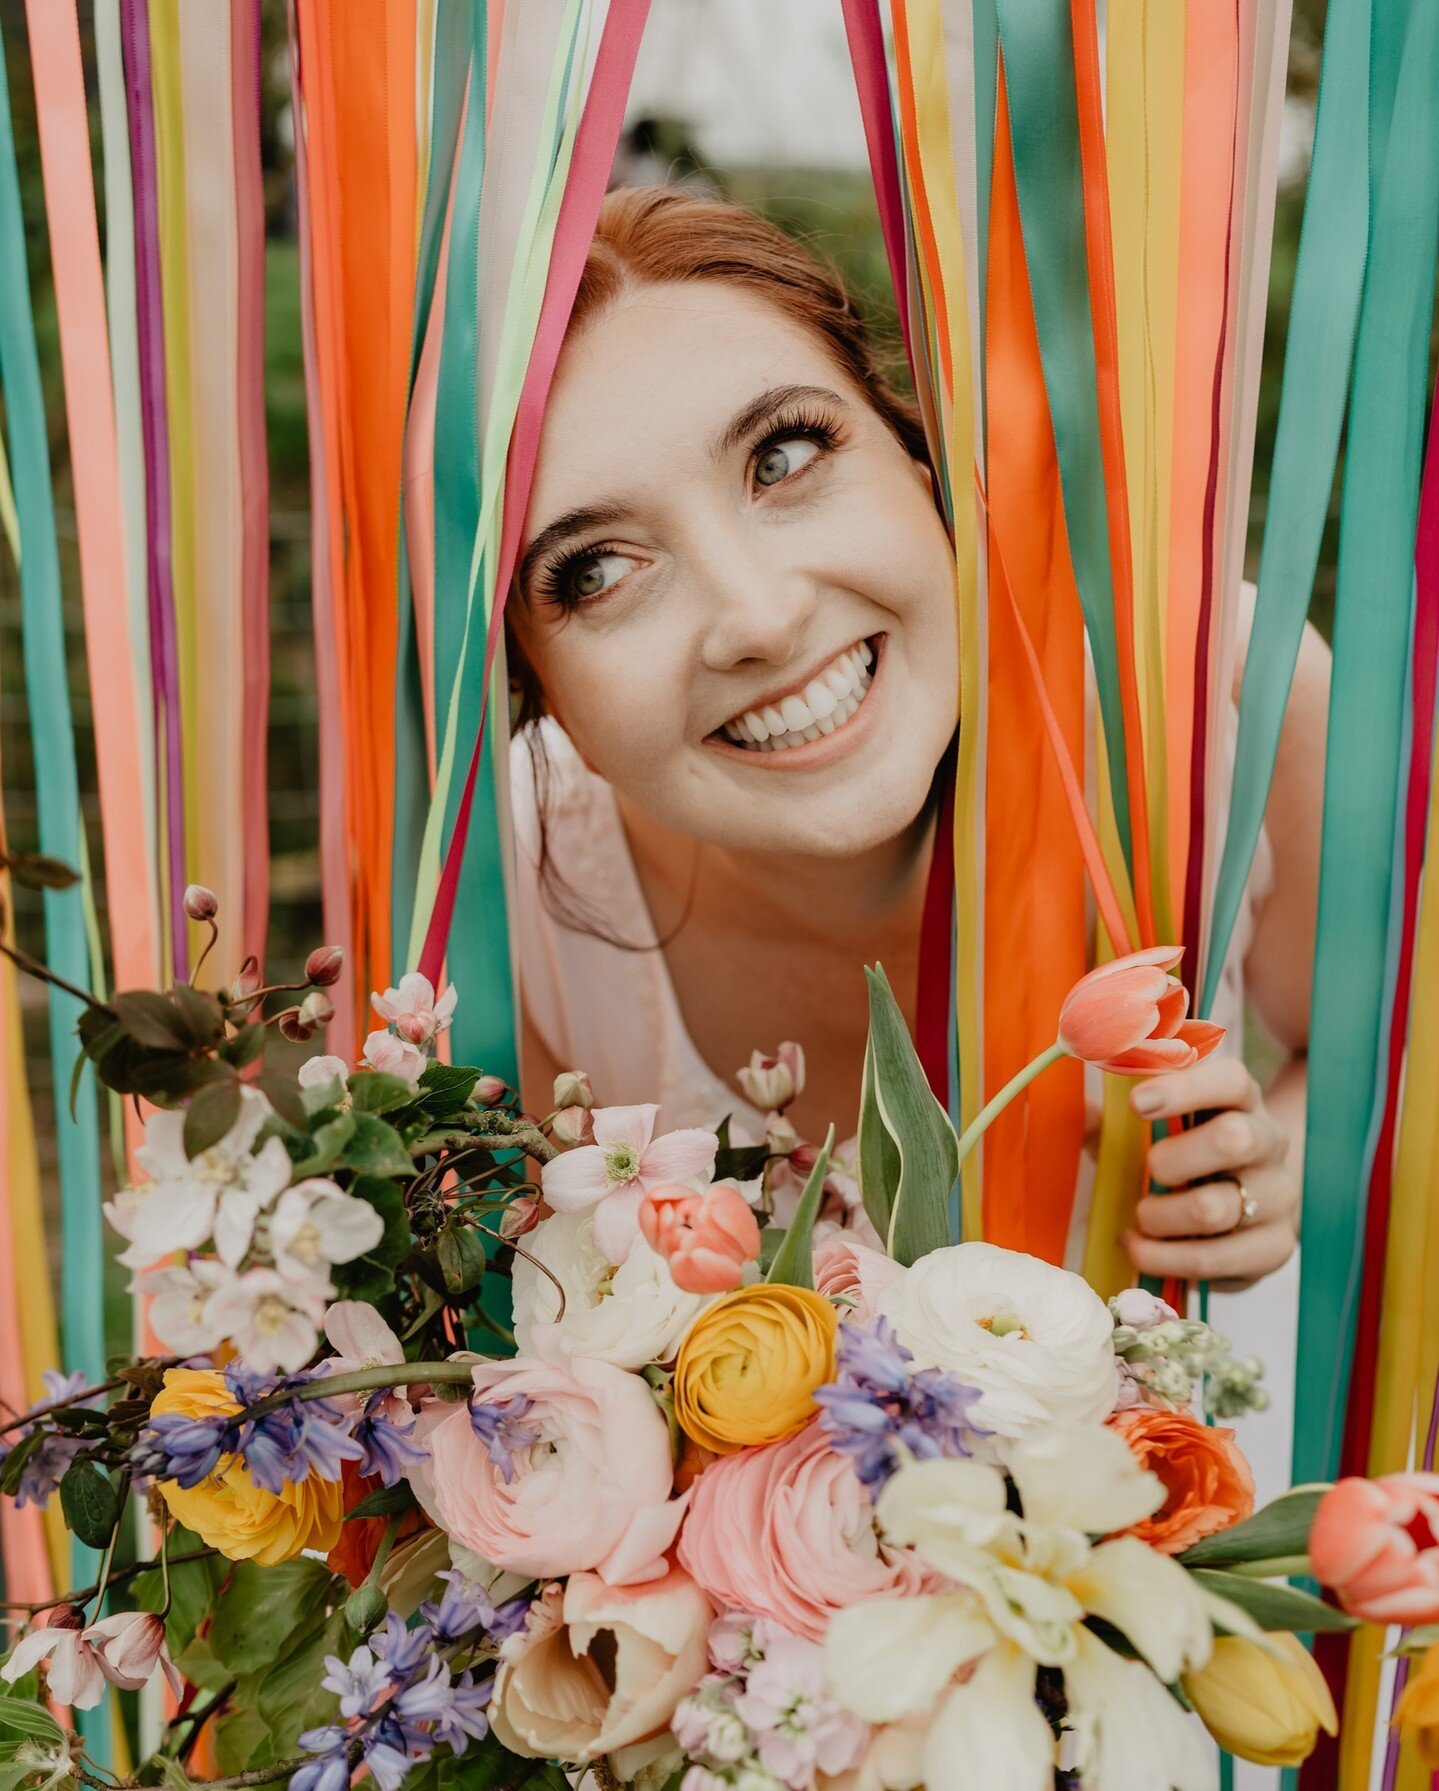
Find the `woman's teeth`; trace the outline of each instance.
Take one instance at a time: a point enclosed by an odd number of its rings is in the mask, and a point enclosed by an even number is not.
[[[868,642],[863,642],[841,654],[799,693],[784,697],[779,704],[748,711],[725,724],[722,732],[732,742],[744,748],[765,752],[780,751],[812,741],[834,732],[854,715],[867,693],[872,681],[873,652]]]

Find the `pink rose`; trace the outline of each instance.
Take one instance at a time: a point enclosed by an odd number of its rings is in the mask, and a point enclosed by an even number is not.
[[[1341,1478],[1320,1500],[1311,1530],[1309,1552],[1313,1574],[1320,1582],[1334,1590],[1343,1609],[1367,1622],[1413,1627],[1439,1621],[1439,1474],[1417,1472],[1387,1475],[1373,1480],[1356,1477]]]
[[[849,1232],[835,1231],[815,1242],[813,1257],[816,1290],[828,1298],[847,1298],[853,1302],[853,1309],[843,1316],[862,1322],[874,1318],[880,1298],[897,1287],[905,1272],[903,1266],[884,1254],[857,1240]]]
[[[672,1463],[668,1427],[643,1379],[597,1359],[569,1358],[556,1338],[538,1339],[532,1356],[474,1366],[476,1400],[493,1408],[514,1401],[525,1432],[537,1436],[497,1463],[475,1432],[468,1404],[434,1407],[420,1427],[431,1460],[411,1469],[411,1482],[423,1506],[440,1527],[492,1566],[543,1579],[593,1569],[613,1586],[660,1578],[686,1503],[671,1499]]]
[[[813,1423],[781,1444],[739,1451],[708,1466],[692,1488],[689,1516],[679,1542],[679,1561],[720,1607],[768,1616],[798,1635],[822,1641],[831,1612],[870,1598],[915,1594],[928,1584],[927,1572],[912,1553],[880,1544],[874,1525],[870,1497],[847,1460],[830,1449],[824,1432]]]
[[[583,1764],[664,1730],[682,1697],[700,1680],[707,1667],[707,1636],[712,1614],[708,1598],[688,1575],[675,1567],[662,1578],[640,1587],[614,1588],[592,1573],[572,1574],[564,1589],[546,1587],[546,1615],[506,1647],[489,1713],[495,1734],[510,1751],[532,1758],[558,1758]]]

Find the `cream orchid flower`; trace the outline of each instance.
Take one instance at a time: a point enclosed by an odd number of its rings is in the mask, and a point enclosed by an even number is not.
[[[1020,1497],[1021,1515],[1009,1510],[1004,1474],[982,1463],[954,1460],[915,1462],[897,1472],[878,1498],[875,1517],[887,1542],[911,1547],[957,1589],[912,1598],[871,1600],[832,1616],[826,1644],[826,1673],[838,1699],[870,1722],[892,1724],[932,1711],[924,1754],[927,1791],[960,1791],[971,1783],[1003,1784],[1007,1791],[1050,1791],[1059,1757],[1055,1736],[1035,1701],[1036,1669],[1042,1665],[1065,1673],[1065,1761],[1093,1791],[1210,1791],[1214,1779],[1198,1729],[1163,1688],[1208,1659],[1213,1638],[1205,1601],[1184,1568],[1129,1536],[1095,1544],[1090,1538],[1122,1530],[1158,1508],[1165,1495],[1158,1478],[1139,1467],[1120,1437],[1098,1426],[1052,1425],[1009,1446],[1006,1465]],[[1086,1625],[1092,1616],[1120,1631],[1141,1658],[1137,1663],[1114,1653]],[[1134,1722],[1135,1697],[1145,1700],[1146,1721]]]

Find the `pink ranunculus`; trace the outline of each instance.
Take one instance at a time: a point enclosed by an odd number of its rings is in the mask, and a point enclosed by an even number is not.
[[[672,1567],[663,1578],[638,1587],[613,1587],[591,1572],[572,1574],[564,1589],[559,1624],[550,1616],[506,1648],[489,1711],[496,1735],[512,1751],[531,1758],[559,1758],[583,1764],[664,1730],[682,1697],[699,1681],[707,1667],[706,1639],[712,1612],[707,1596],[684,1571]]]
[[[654,1105],[595,1109],[593,1113],[594,1144],[562,1152],[542,1167],[542,1186],[547,1202],[555,1212],[594,1212],[592,1235],[597,1248],[614,1264],[624,1263],[639,1233],[638,1208],[649,1187],[710,1176],[719,1142],[713,1133],[697,1129],[680,1130],[654,1138],[654,1125],[660,1108]]]
[[[411,1483],[426,1511],[441,1528],[492,1566],[543,1579],[594,1569],[611,1585],[633,1584],[661,1577],[687,1501],[672,1499],[672,1461],[668,1426],[642,1378],[596,1359],[569,1357],[560,1338],[540,1337],[531,1356],[475,1365],[475,1401],[494,1407],[518,1401],[524,1429],[538,1439],[516,1449],[505,1466],[496,1462],[475,1433],[468,1404],[434,1407],[421,1418],[416,1437],[431,1451],[430,1460],[411,1469]]]
[[[737,1188],[721,1182],[699,1193],[684,1185],[664,1185],[648,1190],[639,1206],[639,1227],[650,1248],[666,1259],[674,1285],[686,1293],[719,1294],[742,1286],[746,1267],[760,1255],[760,1230],[754,1213]]]
[[[679,1541],[679,1561],[720,1607],[772,1617],[788,1630],[815,1641],[823,1640],[831,1612],[867,1599],[915,1594],[927,1586],[929,1575],[913,1553],[881,1544],[874,1528],[870,1497],[847,1459],[830,1450],[825,1432],[814,1423],[782,1443],[739,1451],[707,1466],[692,1488],[690,1512]]]
[[[1072,987],[1061,1008],[1057,1039],[1068,1054],[1116,1075],[1146,1076],[1184,1069],[1212,1054],[1224,1037],[1225,1029],[1207,1022],[1187,1019],[1189,996],[1182,984],[1168,973],[1184,954],[1178,946],[1156,946],[1115,959],[1091,971]]]
[[[1439,1621],[1439,1473],[1416,1472],[1387,1475],[1373,1480],[1349,1476],[1338,1481],[1321,1498],[1311,1530],[1309,1552],[1314,1577],[1334,1591],[1343,1609],[1365,1621],[1414,1627]]]
[[[850,1309],[842,1315],[860,1323],[875,1316],[879,1300],[902,1281],[905,1271],[903,1266],[888,1256],[855,1239],[851,1233],[839,1229],[817,1239],[812,1253],[816,1290],[829,1299],[850,1301]]]

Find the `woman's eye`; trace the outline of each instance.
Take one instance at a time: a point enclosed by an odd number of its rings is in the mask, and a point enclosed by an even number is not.
[[[763,451],[756,461],[755,472],[756,482],[762,486],[770,487],[781,483],[807,465],[820,451],[819,444],[805,437],[795,437],[772,445]]]
[[[567,579],[570,591],[576,599],[590,599],[600,595],[624,575],[631,562],[624,556],[606,553],[587,556],[574,564]]]

